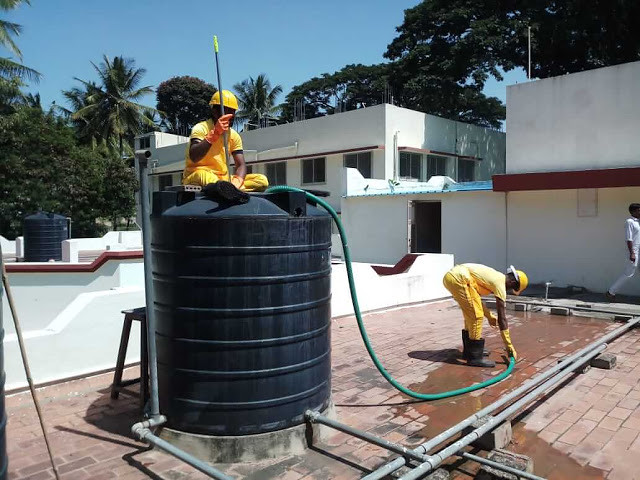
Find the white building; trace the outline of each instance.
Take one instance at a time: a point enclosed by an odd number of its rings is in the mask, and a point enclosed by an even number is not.
[[[507,92],[507,149],[506,174],[493,175],[493,184],[468,184],[462,188],[454,184],[443,193],[437,188],[379,190],[348,187],[342,206],[342,214],[355,260],[394,263],[408,252],[454,253],[456,263],[476,261],[502,269],[512,263],[525,270],[534,284],[552,280],[556,286],[576,285],[603,292],[621,272],[628,257],[623,228],[629,204],[640,200],[640,61],[627,64],[510,86]],[[640,286],[635,279],[621,293],[640,294]]]
[[[383,103],[377,106],[241,133],[247,162],[252,172],[266,174],[272,185],[280,184],[329,191],[329,203],[339,210],[344,188],[344,167],[356,167],[366,179],[424,181],[435,175],[446,175],[458,181],[489,180],[492,174],[505,172],[505,136],[502,132],[454,121]],[[148,136],[164,143],[150,147],[152,151],[151,160],[158,160],[153,171],[155,188],[178,184],[183,167],[187,138],[181,137],[168,147],[165,138],[167,134],[153,133]],[[145,145],[145,136],[138,139],[138,145]]]

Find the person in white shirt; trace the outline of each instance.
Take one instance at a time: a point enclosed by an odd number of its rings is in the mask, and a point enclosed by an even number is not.
[[[614,301],[616,294],[624,284],[635,275],[638,267],[640,240],[640,203],[633,203],[629,205],[629,211],[631,215],[625,222],[625,237],[627,246],[629,253],[629,259],[623,273],[613,284],[608,290],[605,295],[608,301]]]

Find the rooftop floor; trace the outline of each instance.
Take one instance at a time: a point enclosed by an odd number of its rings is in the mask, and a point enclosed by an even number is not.
[[[404,445],[417,445],[471,414],[568,354],[619,325],[609,321],[508,311],[513,341],[521,358],[512,376],[498,384],[471,394],[433,402],[416,402],[396,392],[378,373],[366,353],[352,317],[333,320],[333,396],[339,420]],[[636,462],[640,447],[640,333],[635,329],[610,345],[608,351],[618,353],[618,367],[609,371],[593,369],[574,378],[513,421],[514,439],[508,449],[533,457],[536,474],[551,479],[640,479]],[[129,428],[139,418],[137,392],[111,401],[109,394],[111,376],[106,374],[39,389],[39,395],[48,423],[53,450],[63,479],[162,479],[205,478],[200,472],[161,452],[152,450],[131,438]],[[486,327],[487,347],[498,364],[494,370],[467,367],[459,359],[461,315],[452,300],[368,314],[365,319],[373,345],[388,370],[404,384],[424,393],[458,388],[498,374],[505,366],[501,339],[494,331]],[[330,478],[357,479],[396,456],[341,433],[335,433],[326,441],[316,445],[305,454],[248,464],[217,465],[222,471],[237,478],[256,479],[276,478],[289,480]],[[35,411],[28,392],[7,397],[9,474],[15,480],[52,478]],[[469,479],[478,465],[454,459],[445,466],[453,472],[452,478]],[[128,378],[137,375],[135,367],[126,371]]]

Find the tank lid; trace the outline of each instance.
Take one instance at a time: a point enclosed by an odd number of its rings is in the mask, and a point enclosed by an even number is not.
[[[59,220],[65,220],[66,222],[67,217],[62,215],[46,212],[40,211],[32,215],[24,216],[24,220],[38,220],[42,221]]]

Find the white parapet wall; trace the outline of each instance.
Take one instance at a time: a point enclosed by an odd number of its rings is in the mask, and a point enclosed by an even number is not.
[[[141,252],[114,252],[105,253],[92,264],[9,264],[9,281],[23,333],[34,382],[40,384],[88,375],[114,368],[123,324],[122,310],[145,306],[143,267]],[[413,263],[400,273],[379,275],[370,264],[356,263],[353,267],[360,307],[363,312],[438,299],[449,295],[442,285],[442,277],[453,264],[453,255],[423,254],[411,259]],[[4,295],[2,301],[4,327],[6,332],[4,340],[5,355],[6,389],[11,392],[27,386],[10,310]],[[338,317],[353,314],[345,265],[339,263],[332,266],[332,317]],[[140,357],[139,340],[140,331],[138,322],[134,322],[126,358],[127,363],[138,362]],[[388,273],[392,271],[392,267],[387,267]]]

